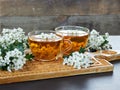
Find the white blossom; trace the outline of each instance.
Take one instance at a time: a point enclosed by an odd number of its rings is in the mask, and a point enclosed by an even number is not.
[[[2,45],[3,47],[6,46],[6,43],[8,45],[12,44],[16,41],[21,42],[26,40],[27,39],[24,32],[23,33],[23,29],[19,28],[15,29],[16,28],[12,29],[3,29],[2,34],[2,36],[0,36],[0,43],[4,45]],[[5,48],[6,48],[7,47],[5,47]]]
[[[4,60],[1,56],[0,59],[0,66],[5,66],[6,63],[8,65],[7,69],[8,71],[17,70],[21,69],[26,62],[26,58],[25,60],[24,55],[22,55],[22,52],[17,49],[12,50],[14,51],[9,51],[7,52],[5,58],[4,56]],[[11,66],[11,64],[12,64],[12,65]]]
[[[108,39],[109,35],[108,31],[106,34],[105,32],[105,39]]]
[[[99,31],[98,33],[94,28],[90,33],[90,35],[97,35],[95,36],[99,35]]]
[[[73,52],[72,55],[73,56],[70,56],[67,58],[68,57],[64,58],[63,63],[63,65],[67,65],[72,66],[75,68],[79,69],[83,68],[87,68],[90,67],[91,63],[93,63],[93,62],[90,56],[86,54],[80,53],[76,51],[77,52]]]
[[[1,68],[4,67],[10,72],[13,70],[17,70],[22,69],[22,68],[26,62],[26,59],[23,57],[25,57],[24,52],[21,51],[17,48],[13,46],[15,46],[14,43],[17,42],[21,43],[23,46],[25,50],[27,47],[27,43],[26,45],[27,41],[27,36],[25,36],[25,31],[24,33],[22,28],[15,28],[13,29],[3,29],[3,30],[0,36],[0,66]],[[12,45],[13,49],[10,49],[9,46]]]
[[[88,51],[90,49],[98,50],[105,49],[110,49],[111,47],[112,46],[108,43],[105,43],[107,40],[108,42],[109,34],[110,33],[105,33],[105,35],[99,35],[99,31],[98,33],[94,28],[90,33],[90,35],[88,41],[87,47]],[[103,45],[104,42],[105,44]]]

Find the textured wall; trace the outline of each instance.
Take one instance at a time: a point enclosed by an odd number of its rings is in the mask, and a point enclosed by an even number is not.
[[[120,34],[120,0],[0,0],[0,27],[2,28],[6,27],[11,28],[16,27],[20,27],[24,28],[26,32],[28,32],[34,29],[53,29],[58,26],[63,25],[79,25],[87,27],[91,29],[93,29],[94,28],[103,33],[106,32],[110,32],[110,34]]]

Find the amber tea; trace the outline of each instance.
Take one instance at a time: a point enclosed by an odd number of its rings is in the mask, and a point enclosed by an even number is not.
[[[71,52],[78,51],[82,46],[84,48],[86,46],[88,39],[88,37],[89,33],[85,31],[80,28],[80,31],[79,29],[75,29],[75,27],[73,30],[69,28],[69,30],[64,30],[66,29],[62,27],[62,28],[59,29],[58,27],[56,30],[57,34],[59,34],[59,32],[62,33],[63,37],[64,35],[64,39],[70,40],[72,44],[72,49],[67,52],[69,55]],[[64,47],[63,45],[64,48],[68,47],[67,43],[64,43]],[[74,27],[73,25],[72,27]]]
[[[33,35],[29,36],[29,45],[32,53],[35,57],[36,60],[45,61],[49,61],[56,60],[58,57],[59,59],[59,57],[61,53],[61,46],[63,42],[63,38],[54,34],[50,33],[50,34],[41,33],[43,34],[37,35]]]

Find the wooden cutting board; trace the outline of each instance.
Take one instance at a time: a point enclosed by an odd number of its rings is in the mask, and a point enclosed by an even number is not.
[[[100,59],[104,59],[108,61],[113,61],[120,60],[120,50],[101,50],[103,51],[99,51],[92,53],[90,52],[89,54],[93,55],[94,57]]]
[[[17,82],[29,81],[34,80],[46,79],[50,78],[63,77],[68,76],[79,75],[84,74],[97,73],[106,72],[113,71],[113,65],[107,61],[103,59],[100,59],[99,61],[95,59],[94,60],[93,59],[94,63],[91,67],[84,69],[86,68],[78,69],[74,69],[74,68],[70,66],[62,65],[63,60],[61,59],[59,60],[50,62],[46,62],[32,61],[27,62],[27,64],[22,68],[24,69],[13,72],[4,71],[0,71],[0,84],[10,83]]]

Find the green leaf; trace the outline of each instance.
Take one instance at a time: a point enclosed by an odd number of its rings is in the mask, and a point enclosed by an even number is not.
[[[26,54],[25,58],[28,60],[31,60],[35,57],[31,54]]]
[[[24,53],[24,49],[23,45],[19,45],[18,44],[17,49],[23,53]]]
[[[83,49],[82,46],[79,50],[79,53],[84,53],[86,51],[84,47]]]
[[[68,58],[70,56],[63,56],[63,58]]]
[[[96,49],[90,48],[90,50],[89,48],[90,52],[96,52],[98,50]]]
[[[14,43],[9,45],[7,48],[8,51],[11,51],[15,49],[16,48],[23,53],[24,53],[24,47],[22,42],[15,41]]]
[[[4,66],[0,66],[0,69],[3,70],[7,70],[8,65]]]
[[[67,57],[72,56],[72,53],[73,53],[73,52],[68,55],[63,56],[63,58],[69,58]]]
[[[2,53],[1,54],[2,57],[5,57],[6,53],[8,50],[4,49],[1,45],[0,48]]]
[[[104,45],[109,43],[110,42],[106,40],[99,46],[101,47],[105,46]]]
[[[63,56],[63,58],[67,58],[72,55],[65,55],[67,56]]]
[[[28,40],[26,42],[27,48],[30,48]]]
[[[14,50],[14,46],[15,48],[14,44],[10,44],[7,48],[8,51]]]

